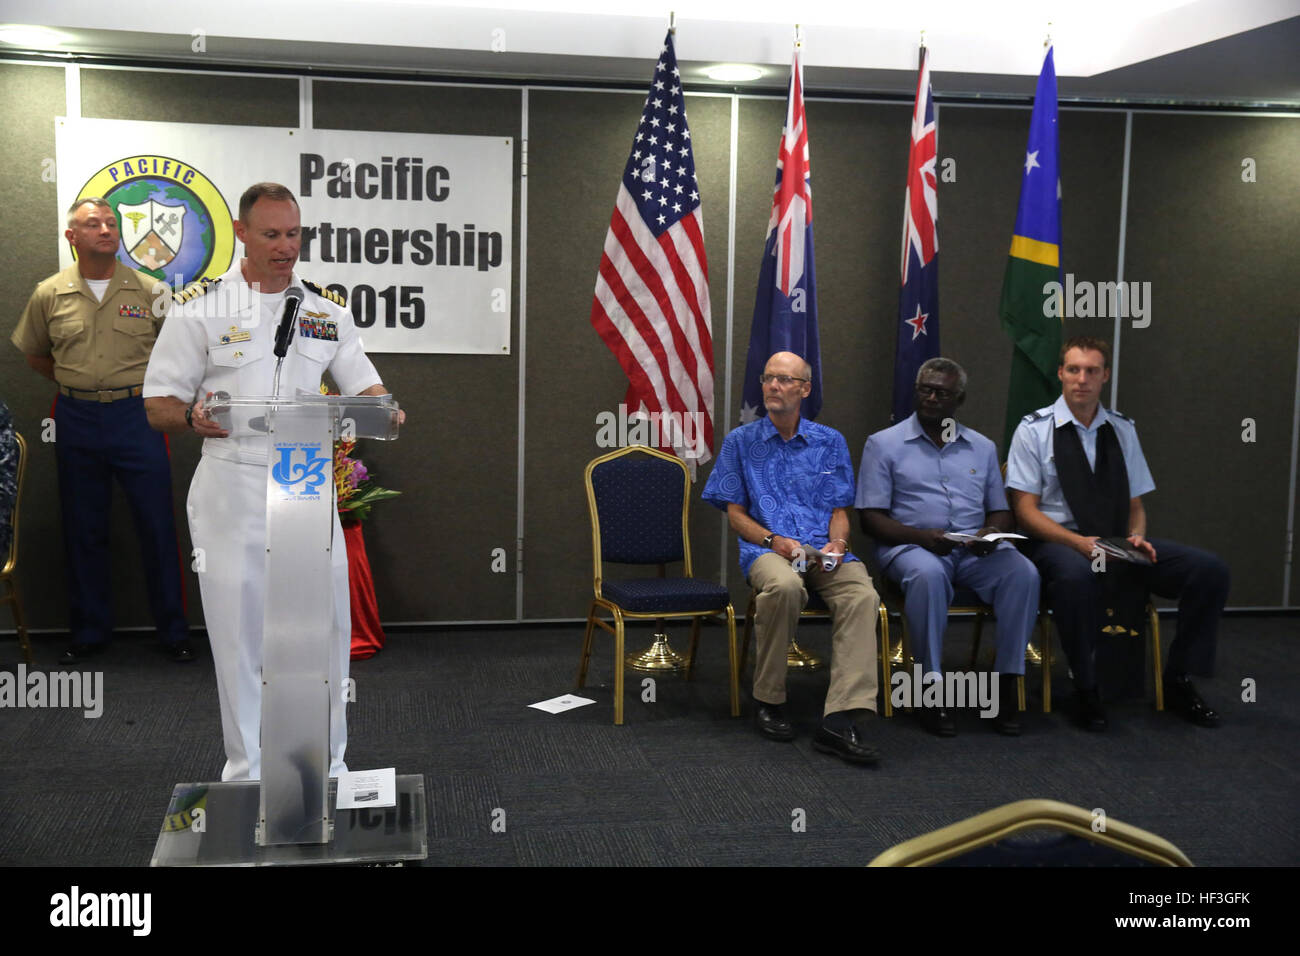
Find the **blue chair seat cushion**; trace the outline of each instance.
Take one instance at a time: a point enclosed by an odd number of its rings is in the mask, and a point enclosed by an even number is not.
[[[672,613],[719,610],[731,603],[728,589],[707,580],[692,578],[660,578],[656,577],[603,581],[600,588],[603,597],[631,613]]]

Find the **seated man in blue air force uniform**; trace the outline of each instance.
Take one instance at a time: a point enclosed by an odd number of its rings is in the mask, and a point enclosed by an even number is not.
[[[1039,570],[1076,686],[1079,723],[1091,731],[1105,730],[1108,721],[1101,705],[1094,651],[1103,620],[1103,605],[1123,602],[1135,582],[1138,587],[1138,618],[1145,590],[1179,600],[1178,626],[1163,679],[1168,707],[1201,726],[1216,727],[1220,717],[1197,695],[1188,674],[1210,675],[1213,667],[1217,626],[1228,593],[1229,573],[1225,563],[1209,552],[1165,539],[1147,539],[1146,515],[1141,496],[1155,489],[1132,420],[1100,405],[1101,389],[1110,378],[1110,346],[1105,340],[1082,336],[1069,339],[1062,348],[1058,373],[1063,392],[1056,402],[1025,417],[1013,433],[1006,482],[1021,530],[1032,538],[1029,555]],[[1104,563],[1096,542],[1103,537],[1123,538],[1153,563],[1139,566],[1114,558]]]
[[[730,525],[739,538],[741,568],[757,593],[754,694],[758,732],[772,740],[791,741],[795,733],[785,712],[788,645],[811,587],[818,592],[831,612],[833,641],[830,680],[822,723],[813,740],[814,748],[855,763],[875,763],[878,752],[866,744],[865,720],[876,710],[877,686],[874,639],[879,599],[861,562],[848,552],[849,508],[853,499],[852,465],[844,438],[834,429],[800,418],[801,403],[810,391],[810,367],[800,356],[782,351],[768,359],[762,378],[766,416],[729,432],[701,497],[727,513]],[[801,544],[841,557],[828,570],[812,556],[804,558]]]
[[[1016,676],[1024,673],[1025,649],[1037,615],[1040,577],[1031,562],[1006,541],[958,544],[944,536],[948,532],[984,535],[1015,530],[1005,493],[993,441],[956,421],[953,415],[965,399],[966,373],[957,363],[942,357],[923,362],[917,377],[914,415],[869,437],[863,449],[855,501],[863,530],[877,541],[880,567],[903,588],[908,629],[918,648],[925,678],[942,680],[942,644],[955,585],[972,589],[981,601],[993,606],[998,623],[995,668],[1000,680],[994,729],[1008,735],[1019,735]],[[957,730],[944,701],[939,707],[923,707],[919,713],[928,730],[941,736],[953,736]]]
[[[341,296],[299,278],[294,271],[300,248],[300,213],[292,193],[282,185],[261,182],[244,192],[234,230],[245,247],[245,257],[222,277],[180,291],[151,358],[144,384],[145,407],[154,428],[174,433],[192,431],[204,439],[203,452],[189,492],[187,507],[193,544],[205,555],[200,580],[203,607],[216,670],[226,758],[221,780],[260,779],[261,682],[266,513],[266,437],[233,438],[205,413],[205,399],[220,391],[235,397],[271,396],[276,359],[272,350],[288,287],[298,285],[304,290],[297,326],[283,365],[280,394],[291,397],[301,389],[318,392],[323,371],[328,370],[344,395],[386,395],[378,373],[365,354],[351,314]],[[331,703],[330,776],[345,770],[346,720],[341,688],[348,673],[351,628],[346,551],[336,513],[331,558],[336,650],[331,659],[331,686],[341,689]]]

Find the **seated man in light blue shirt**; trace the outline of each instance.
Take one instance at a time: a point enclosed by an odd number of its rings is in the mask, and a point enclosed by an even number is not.
[[[835,430],[800,417],[801,403],[811,390],[809,364],[794,353],[780,352],[768,359],[762,378],[766,416],[728,432],[701,498],[727,512],[729,523],[740,539],[740,566],[756,593],[756,657],[753,690],[757,728],[764,737],[780,741],[794,740],[793,728],[785,712],[788,644],[812,588],[830,609],[832,624],[831,674],[822,723],[812,741],[813,748],[861,765],[876,762],[879,754],[866,741],[865,721],[876,709],[877,681],[873,643],[880,600],[861,562],[848,552],[849,508],[853,498],[852,466],[845,439]],[[801,552],[803,544],[840,557],[827,566]]]
[[[911,637],[918,643],[925,680],[942,680],[942,643],[955,586],[971,588],[982,602],[993,605],[997,620],[996,672],[1000,675],[994,729],[1006,735],[1019,735],[1016,677],[1024,672],[1025,649],[1038,612],[1039,576],[1032,563],[1007,541],[955,543],[945,533],[986,534],[1014,531],[993,441],[956,421],[954,414],[965,398],[966,373],[955,361],[932,357],[918,371],[913,416],[867,438],[859,470],[856,501],[862,528],[878,542],[878,557],[885,574],[900,584],[905,594],[905,615]],[[927,729],[940,736],[954,736],[957,730],[948,709],[952,702],[943,701],[939,707],[923,707],[919,714]]]
[[[1170,540],[1147,538],[1147,517],[1141,497],[1155,489],[1132,420],[1100,405],[1101,388],[1110,380],[1110,345],[1105,340],[1081,336],[1068,340],[1062,347],[1058,372],[1063,394],[1053,404],[1024,417],[1015,431],[1009,452],[1006,482],[1020,527],[1032,538],[1029,554],[1041,574],[1045,595],[1072,671],[1077,693],[1077,721],[1088,730],[1104,731],[1108,724],[1101,700],[1095,653],[1106,601],[1125,597],[1129,579],[1156,594],[1179,600],[1178,626],[1163,679],[1168,707],[1200,726],[1217,727],[1220,716],[1202,700],[1192,685],[1188,674],[1210,675],[1214,662],[1217,626],[1229,589],[1229,569],[1215,554]],[[1126,538],[1131,548],[1144,554],[1151,563],[1135,565],[1114,559],[1111,571],[1128,572],[1117,582],[1098,559],[1100,538]],[[1126,616],[1121,601],[1115,601],[1116,621]]]

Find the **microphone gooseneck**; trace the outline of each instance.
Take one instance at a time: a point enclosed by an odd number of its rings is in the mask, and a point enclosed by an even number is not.
[[[304,292],[301,286],[293,285],[286,290],[284,307],[280,323],[277,329],[274,348],[274,353],[277,358],[282,358],[286,355],[288,346],[293,334],[293,328],[299,308],[304,298]]]
[[[273,378],[272,397],[278,397],[279,393],[281,368],[292,336],[297,313],[305,294],[301,286],[293,285],[286,290],[284,308],[281,320],[276,332],[274,348],[274,354],[277,360]]]

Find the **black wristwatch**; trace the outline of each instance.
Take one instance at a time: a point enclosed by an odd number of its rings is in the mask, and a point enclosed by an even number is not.
[[[768,533],[763,539],[763,546],[767,548],[771,548],[774,539],[776,535],[773,533]]]
[[[185,411],[185,418],[186,426],[190,428],[194,427],[192,422],[193,408],[193,404],[190,404]]]

